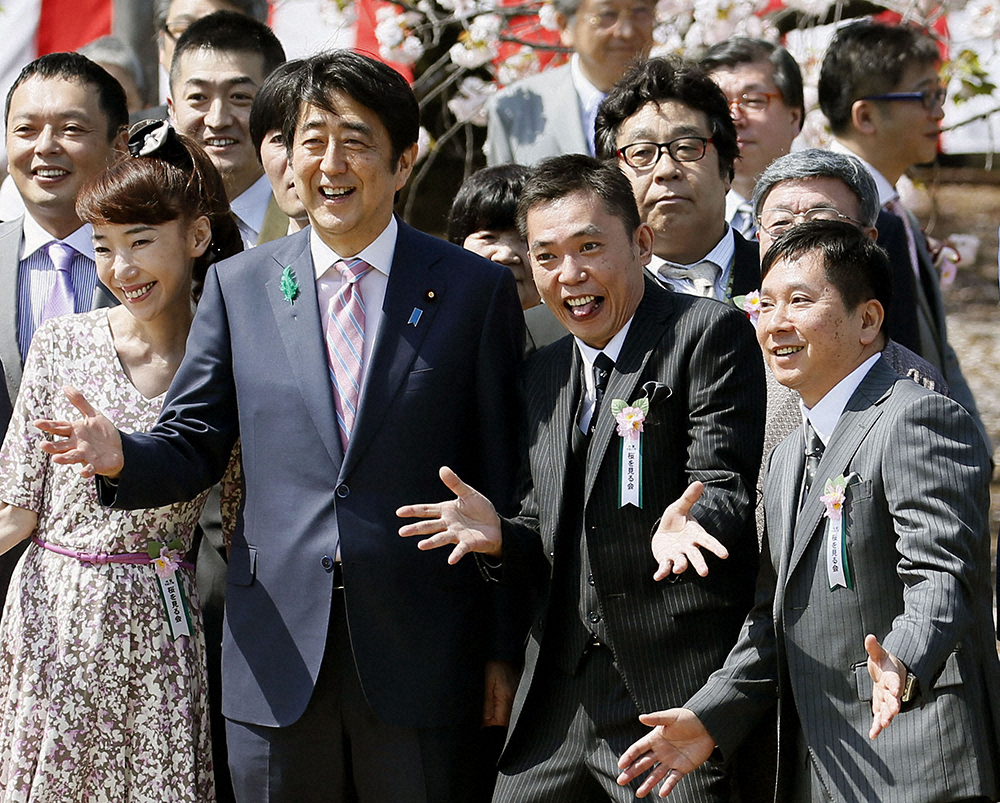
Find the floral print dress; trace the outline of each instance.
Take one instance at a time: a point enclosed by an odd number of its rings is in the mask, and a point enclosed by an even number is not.
[[[192,570],[178,570],[190,613],[192,635],[172,639],[156,574],[153,565],[89,564],[31,543],[15,570],[0,626],[0,801],[42,803],[205,802],[215,801],[201,617]],[[30,424],[36,418],[70,420],[79,417],[60,388],[74,385],[123,432],[146,431],[156,422],[164,397],[145,399],[126,377],[116,353],[105,309],[48,321],[34,335],[13,416],[0,456],[0,500],[38,513],[36,538],[53,545],[85,553],[146,553],[150,539],[164,544],[179,538],[186,553],[207,492],[193,501],[150,510],[118,511],[100,507],[94,481],[81,478],[77,467],[56,465],[38,446],[44,435]]]

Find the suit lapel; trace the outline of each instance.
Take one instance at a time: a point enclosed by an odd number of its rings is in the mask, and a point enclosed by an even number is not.
[[[446,297],[448,287],[445,271],[436,269],[439,258],[428,261],[409,226],[399,221],[397,240],[383,304],[381,321],[371,355],[371,364],[367,369],[354,428],[342,472],[349,472],[372,439],[412,367],[420,347],[434,323],[437,312]],[[416,326],[409,323],[415,309],[420,311]]]
[[[779,563],[777,574],[779,588],[783,587],[791,558],[794,532],[804,471],[804,440],[801,424],[784,442],[777,447],[771,461],[771,467],[765,482],[765,506],[767,531],[772,550],[778,545]]]
[[[269,276],[265,284],[265,290],[273,312],[278,330],[288,357],[289,366],[300,388],[301,395],[326,449],[338,470],[342,461],[342,451],[333,400],[333,395],[325,344],[319,312],[314,270],[309,245],[309,229],[286,239],[283,247],[268,259]],[[281,288],[281,277],[286,266],[293,270],[299,289],[299,296],[292,302],[287,300]]]
[[[555,128],[563,153],[582,153],[586,154],[590,152],[589,138],[584,128],[580,112],[579,99],[572,78],[571,66],[567,64],[563,69],[561,83],[551,85],[554,110],[558,112],[558,119],[546,120],[546,125]]]
[[[793,571],[804,553],[809,543],[823,528],[819,526],[825,512],[825,505],[820,501],[826,480],[844,474],[858,449],[884,409],[882,403],[889,395],[898,376],[881,358],[862,381],[850,399],[831,436],[817,470],[816,479],[798,515],[788,571]]]
[[[644,296],[637,309],[608,384],[588,451],[586,470],[584,504],[588,501],[600,467],[604,459],[617,425],[611,411],[612,399],[622,399],[628,402],[635,400],[640,379],[653,351],[663,340],[674,310],[672,295],[656,285],[656,281],[646,276]]]
[[[565,491],[567,486],[569,461],[573,446],[574,430],[578,425],[579,402],[582,397],[582,385],[581,374],[583,362],[574,339],[568,339],[553,347],[569,352],[566,358],[552,361],[552,366],[565,366],[561,371],[551,371],[547,373],[545,392],[541,394],[535,417],[543,420],[547,410],[553,411],[543,431],[539,445],[540,453],[545,455],[547,464],[551,469],[551,473],[546,472],[546,481],[551,483],[544,493],[553,493],[557,501],[552,510],[562,511],[565,500]],[[560,520],[552,516],[552,531],[542,533],[546,546],[550,548]]]
[[[18,283],[20,247],[23,225],[23,217],[9,224],[5,224],[0,239],[0,306],[0,320],[4,321],[0,331],[0,361],[3,365],[10,400],[12,405],[16,397],[22,374],[22,364],[18,339]]]

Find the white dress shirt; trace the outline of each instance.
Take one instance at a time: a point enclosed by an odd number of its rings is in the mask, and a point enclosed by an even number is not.
[[[826,446],[848,402],[862,381],[880,357],[882,353],[875,353],[833,387],[812,409],[808,408],[799,400],[804,419],[810,422],[825,446]]]
[[[235,217],[242,241],[245,249],[253,248],[256,244],[272,195],[272,188],[266,175],[263,175],[235,199],[231,201],[230,208]]]
[[[617,364],[621,349],[633,319],[631,317],[606,345],[603,349],[597,349],[588,345],[578,338],[573,337],[584,363],[584,397],[578,425],[584,433],[588,432],[596,401],[596,388],[593,369],[595,358],[602,352]]]
[[[595,143],[595,124],[598,108],[605,95],[591,83],[584,75],[579,63],[579,55],[574,53],[570,62],[572,81],[577,94],[580,107],[581,120],[590,155],[594,156],[596,152]]]
[[[725,301],[735,254],[735,236],[741,236],[732,227],[727,225],[725,233],[719,242],[702,258],[693,263],[686,265],[669,262],[653,254],[647,268],[660,283],[677,292],[690,295],[698,295],[693,282],[688,279],[679,279],[662,275],[660,268],[666,266],[687,270],[704,261],[710,261],[720,269],[715,281],[715,296],[717,300]]]

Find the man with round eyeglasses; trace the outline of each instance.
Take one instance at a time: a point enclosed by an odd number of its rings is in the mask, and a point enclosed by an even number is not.
[[[737,132],[740,156],[734,166],[735,172],[731,189],[727,196],[726,219],[749,240],[757,232],[750,200],[755,182],[761,173],[771,162],[790,151],[793,142],[803,126],[805,113],[801,72],[795,60],[787,50],[764,40],[745,37],[734,37],[710,47],[699,63],[721,87],[727,98]]]
[[[759,262],[756,248],[733,230],[725,218],[726,202],[739,152],[737,134],[725,95],[706,73],[695,64],[675,59],[654,58],[631,69],[601,104],[595,126],[597,152],[601,158],[614,159],[631,182],[641,218],[654,232],[654,254],[647,268],[656,280],[673,291],[728,301],[759,286]]]

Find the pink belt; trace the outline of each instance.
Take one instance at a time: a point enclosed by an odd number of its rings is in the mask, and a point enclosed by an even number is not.
[[[99,565],[112,564],[150,565],[153,561],[146,553],[122,553],[116,554],[83,552],[47,543],[36,536],[32,536],[33,542],[39,546],[54,553],[76,559],[82,563]],[[180,560],[176,565],[187,570],[191,570],[195,568],[192,563]]]

